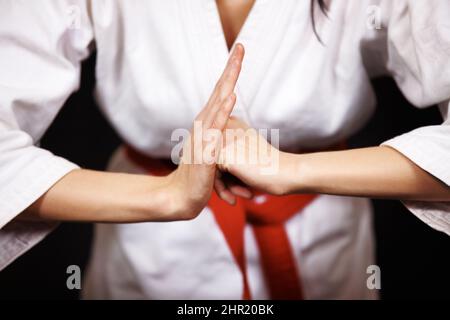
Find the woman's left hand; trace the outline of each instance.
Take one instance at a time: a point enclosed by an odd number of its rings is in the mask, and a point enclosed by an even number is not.
[[[219,165],[219,169],[234,176],[247,185],[258,190],[277,195],[287,194],[290,189],[288,175],[293,166],[289,159],[289,155],[280,151],[274,147],[262,136],[255,130],[239,119],[232,116],[228,122],[224,133],[222,149],[220,153]]]
[[[423,201],[431,201],[448,202],[450,198],[450,188],[396,150],[389,147],[375,147],[349,150],[294,154],[282,152],[271,145],[254,129],[238,119],[233,118],[228,121],[225,133],[225,140],[220,154],[219,169],[236,177],[249,186],[271,194],[282,195],[293,193],[311,193],[378,198]]]

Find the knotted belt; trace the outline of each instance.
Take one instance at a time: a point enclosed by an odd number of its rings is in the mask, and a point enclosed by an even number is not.
[[[254,192],[255,198],[249,199],[238,198],[235,205],[230,205],[221,199],[214,191],[207,205],[213,213],[237,264],[242,274],[243,286],[243,299],[252,299],[247,274],[244,235],[245,224],[250,224],[253,230],[259,251],[262,268],[271,298],[278,300],[290,300],[303,299],[303,295],[299,270],[284,224],[294,215],[300,212],[315,199],[316,195],[303,194],[280,196],[276,196]],[[150,174],[156,176],[164,176],[170,174],[177,167],[170,160],[150,158],[129,147],[126,148],[127,157],[136,164],[143,168]]]

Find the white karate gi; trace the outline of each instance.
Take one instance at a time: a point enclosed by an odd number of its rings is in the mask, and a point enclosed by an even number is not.
[[[69,95],[79,87],[80,63],[96,46],[97,54],[96,79],[96,97],[103,111],[124,140],[133,147],[153,157],[169,157],[172,146],[171,133],[176,128],[189,128],[195,116],[204,105],[226,61],[228,53],[215,1],[209,0],[126,0],[48,0],[34,1],[0,0],[0,229],[0,269],[45,236],[55,225],[14,222],[14,218],[49,189],[57,181],[78,166],[35,146]],[[345,139],[363,126],[373,113],[375,99],[369,80],[372,75],[391,74],[407,98],[418,107],[440,104],[443,115],[447,118],[450,89],[450,0],[362,0],[332,1],[328,19],[318,16],[318,31],[325,45],[318,42],[311,28],[309,1],[287,0],[257,0],[237,40],[245,45],[247,52],[239,84],[240,99],[237,114],[245,105],[252,125],[258,128],[279,128],[281,146],[284,150],[325,147]],[[242,294],[242,277],[210,210],[206,209],[196,220],[187,222],[97,226],[93,253],[84,287],[86,298],[240,298]],[[366,268],[374,262],[373,237],[370,203],[364,199],[329,196],[320,196],[302,212],[288,221],[286,225],[300,272],[306,298],[376,298],[376,293],[366,288]],[[450,122],[441,125],[424,127],[386,142],[446,184],[450,184]],[[430,227],[450,234],[450,204],[444,203],[406,202],[407,207]],[[246,244],[249,280],[253,298],[268,298],[253,234],[247,229]],[[141,170],[119,150],[111,161],[111,170],[133,172]],[[370,5],[377,5],[381,13],[381,30],[368,28]]]

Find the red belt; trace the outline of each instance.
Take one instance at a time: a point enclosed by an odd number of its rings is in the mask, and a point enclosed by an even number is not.
[[[243,284],[243,299],[251,299],[250,291],[247,274],[244,238],[244,228],[247,223],[251,225],[259,248],[260,258],[266,282],[272,299],[286,300],[303,299],[299,270],[284,226],[287,220],[310,204],[315,199],[316,195],[308,195],[304,194],[281,196],[257,193],[254,198],[250,200],[239,198],[234,206],[230,205],[224,201],[214,192],[209,200],[208,205],[225,237],[227,243],[242,274]],[[127,147],[126,152],[129,159],[146,170],[151,174],[157,176],[165,176],[177,168],[171,161],[151,158]]]

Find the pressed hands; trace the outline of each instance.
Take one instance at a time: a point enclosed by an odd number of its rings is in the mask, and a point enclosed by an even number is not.
[[[429,201],[450,201],[450,188],[442,182],[419,167],[396,150],[388,147],[377,147],[342,151],[293,154],[280,151],[271,145],[255,130],[239,119],[230,116],[236,101],[234,90],[240,73],[244,55],[243,45],[237,44],[205,107],[196,118],[190,137],[186,139],[178,168],[166,177],[159,177],[94,171],[81,169],[72,171],[63,177],[19,216],[19,219],[124,223],[155,221],[170,221],[194,219],[206,205],[214,188],[223,201],[234,204],[237,196],[250,198],[254,189],[277,195],[296,193],[319,193],[339,195]],[[200,133],[193,129],[201,127]]]

